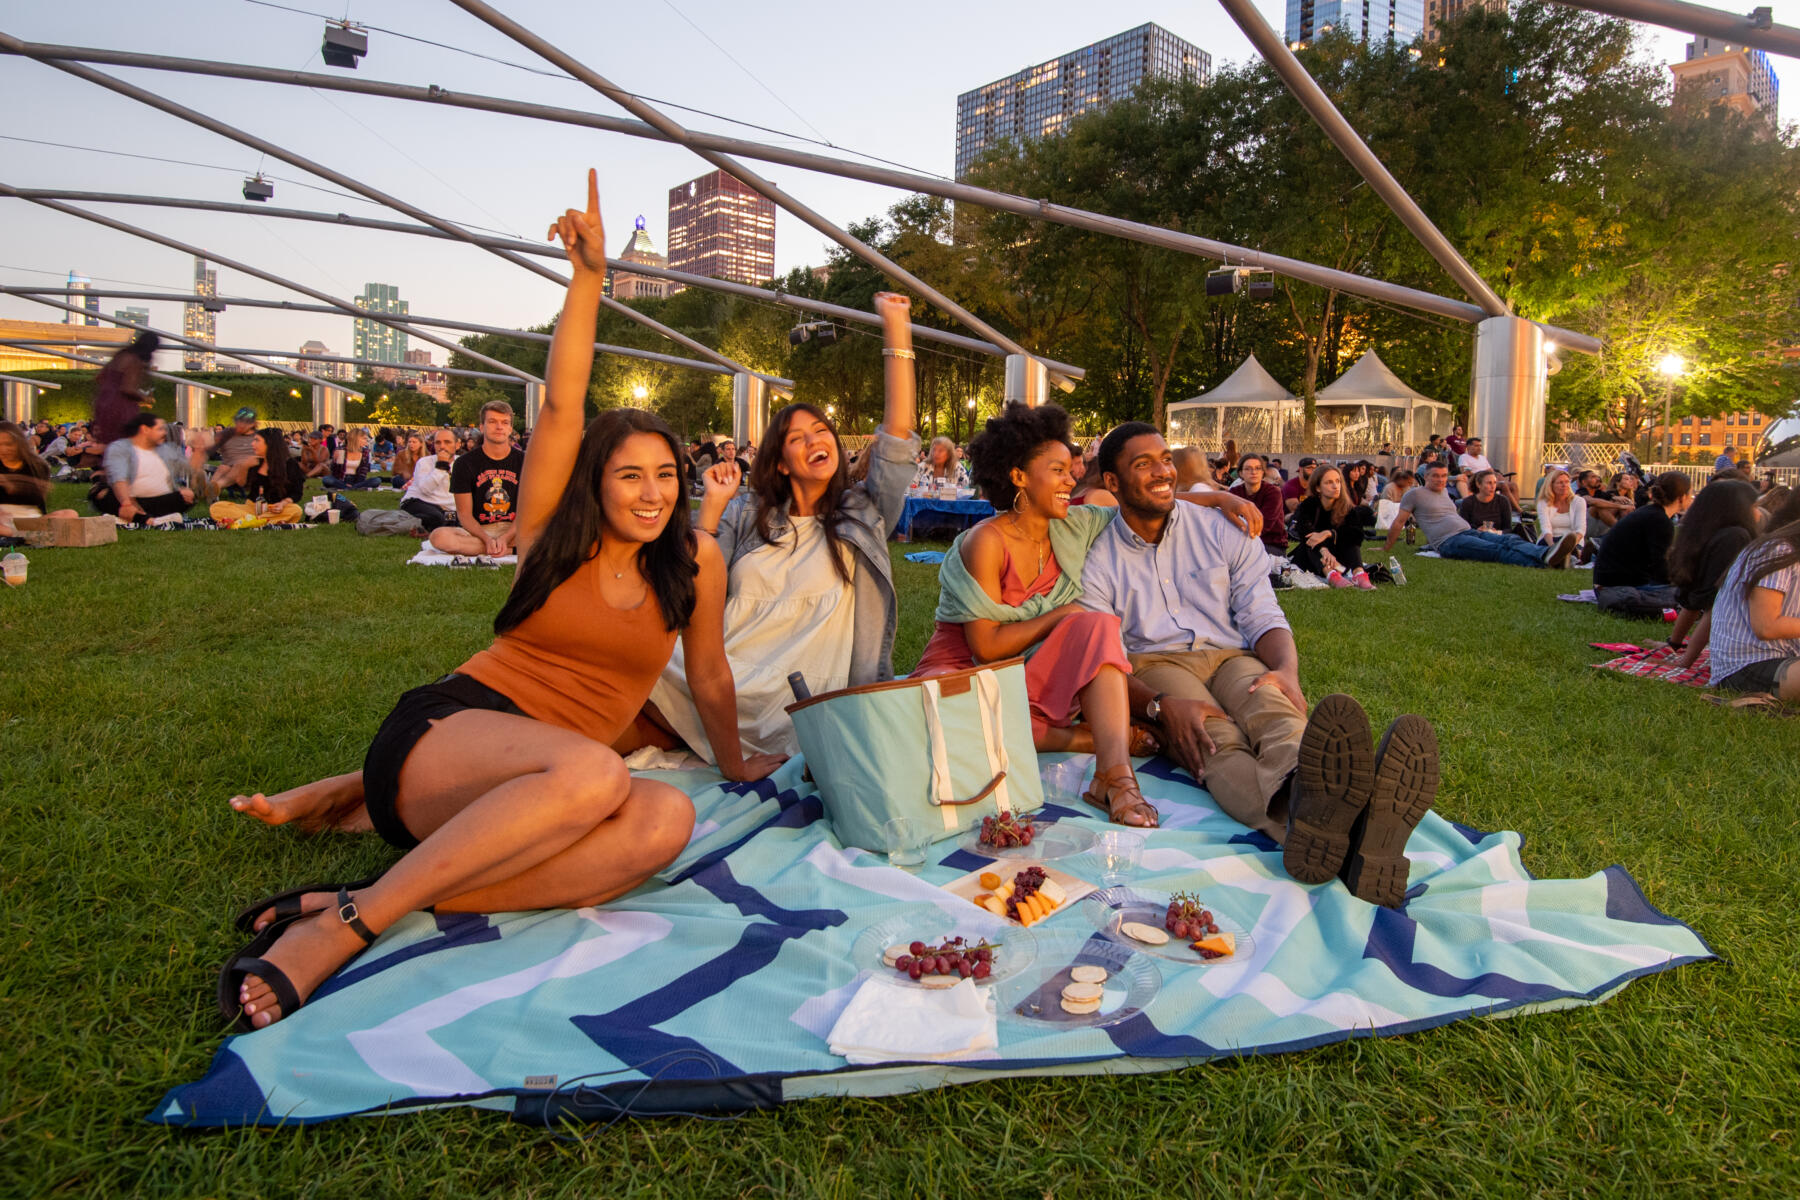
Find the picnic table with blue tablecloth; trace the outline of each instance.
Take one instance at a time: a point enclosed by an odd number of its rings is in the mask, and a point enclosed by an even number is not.
[[[969,528],[978,522],[994,515],[996,511],[993,505],[985,500],[973,499],[946,500],[926,497],[907,497],[893,534],[896,541],[909,542],[914,519],[923,514],[935,514],[938,524],[953,525],[960,531]]]

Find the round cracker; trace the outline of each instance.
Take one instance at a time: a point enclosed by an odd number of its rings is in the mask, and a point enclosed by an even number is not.
[[[886,948],[883,953],[883,962],[889,967],[894,967],[900,957],[910,955],[910,943],[906,944],[897,944]]]
[[[924,987],[932,989],[944,989],[953,987],[961,981],[960,975],[931,974],[922,976],[918,982]]]
[[[1124,922],[1120,928],[1120,933],[1146,944],[1161,945],[1169,942],[1170,936],[1164,929],[1138,922]]]
[[[1101,998],[1097,997],[1087,1001],[1076,1001],[1065,998],[1060,1003],[1064,1011],[1073,1015],[1090,1015],[1098,1012],[1102,1002]]]
[[[1066,985],[1061,991],[1061,996],[1065,1000],[1081,1003],[1098,1000],[1103,994],[1103,985],[1095,983],[1074,982]]]
[[[1093,965],[1081,965],[1071,969],[1071,979],[1078,983],[1089,984],[1097,984],[1104,983],[1109,977],[1109,973],[1105,968]]]

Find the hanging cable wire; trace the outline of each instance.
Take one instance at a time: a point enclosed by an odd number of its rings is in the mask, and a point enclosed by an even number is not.
[[[826,145],[833,145],[822,131],[813,124],[704,29],[670,0],[663,0],[665,5],[738,68],[742,73],[805,125]]]
[[[831,142],[821,133],[819,137],[810,137],[668,100],[635,93],[626,93],[644,102],[678,110],[796,142],[824,147],[897,169],[948,181],[951,176]],[[566,73],[547,69],[385,27],[364,23],[362,28],[471,57],[543,77],[574,82]],[[273,0],[241,0],[245,3],[336,23],[338,19],[322,13],[278,3]],[[819,132],[805,117],[795,113],[807,126]]]
[[[212,164],[76,144],[0,134],[0,139],[61,149],[95,153],[112,156],[227,172],[241,176],[242,168],[216,164]],[[350,193],[288,177],[264,174],[263,178],[347,199],[362,201],[363,198]]]

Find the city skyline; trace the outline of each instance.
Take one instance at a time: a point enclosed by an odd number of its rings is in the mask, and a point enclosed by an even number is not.
[[[809,149],[850,158],[857,149],[940,175],[953,175],[955,96],[970,87],[1149,21],[1208,51],[1216,69],[1253,57],[1237,28],[1216,7],[1152,2],[1126,15],[1064,0],[976,7],[921,0],[915,21],[896,26],[877,11],[837,13],[829,28],[791,28],[718,0],[696,0],[683,10],[752,69],[749,75],[667,10],[637,14],[629,43],[619,41],[603,13],[567,10],[543,0],[515,0],[508,12],[539,31],[556,26],[559,44],[628,88],[844,147]],[[658,245],[668,188],[705,169],[691,153],[662,143],[438,107],[156,72],[131,72],[132,79],[367,180],[448,218],[538,240],[550,215],[579,200],[583,170],[598,166],[609,244],[618,245],[640,212]],[[560,300],[554,286],[471,248],[334,226],[158,209],[93,208],[350,298],[368,278],[392,279],[424,311],[500,326],[529,327],[551,319]],[[255,152],[35,63],[19,60],[0,76],[0,99],[13,117],[5,132],[51,142],[135,151],[201,165],[130,160],[131,192],[232,200],[260,162]],[[88,7],[22,6],[9,33],[41,42],[103,45],[213,59],[256,61],[320,72],[317,19],[273,10],[172,0],[153,9],[121,0],[98,0]],[[189,292],[187,256],[16,201],[9,201],[5,281],[61,286],[75,264],[101,288]],[[613,112],[582,86],[373,32],[360,75]],[[17,185],[118,190],[121,159],[79,150],[8,141],[9,179]],[[423,0],[371,0],[370,21],[506,59],[529,63],[529,55],[481,25]],[[232,344],[294,347],[313,337],[335,347],[351,344],[351,318],[233,308],[228,319]],[[842,225],[881,215],[903,192],[766,165],[764,173]],[[268,160],[279,204],[394,219],[395,214],[339,194],[296,169]],[[775,274],[828,261],[827,239],[782,212],[776,216]],[[857,46],[930,62],[933,69],[872,83]],[[1651,30],[1646,60],[1664,66],[1681,60],[1690,35]],[[292,293],[224,268],[219,291],[291,299]],[[689,126],[778,143],[782,137],[668,108]],[[681,49],[685,69],[675,76],[632,52],[647,43]],[[148,302],[154,326],[180,330],[180,303]],[[45,310],[17,298],[0,298],[0,315],[32,320]],[[504,168],[476,171],[455,164],[463,153],[491,154]],[[1775,0],[1775,21],[1800,25],[1800,0]],[[1258,0],[1259,11],[1280,31],[1285,0]],[[1800,62],[1776,59],[1776,77],[1800,87]],[[805,61],[806,71],[773,71],[762,63]]]

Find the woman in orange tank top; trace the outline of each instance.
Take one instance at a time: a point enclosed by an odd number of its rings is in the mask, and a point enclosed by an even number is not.
[[[335,891],[288,892],[247,908],[239,923],[260,932],[222,971],[218,996],[223,1013],[259,1029],[295,1011],[321,983],[401,917],[418,910],[489,912],[590,906],[616,898],[647,880],[685,847],[695,818],[687,796],[666,784],[631,776],[611,744],[634,719],[681,636],[694,695],[726,776],[742,780],[763,778],[784,760],[772,755],[743,756],[737,737],[735,690],[723,646],[724,559],[713,539],[694,535],[681,479],[679,442],[661,418],[635,409],[610,410],[582,429],[595,326],[606,266],[596,178],[590,171],[587,211],[568,210],[552,227],[574,269],[550,352],[545,399],[521,472],[516,543],[521,562],[510,596],[495,621],[496,641],[448,677],[404,695],[377,734],[362,771],[274,797],[234,797],[233,807],[272,823],[374,829],[409,851],[380,878]]]

